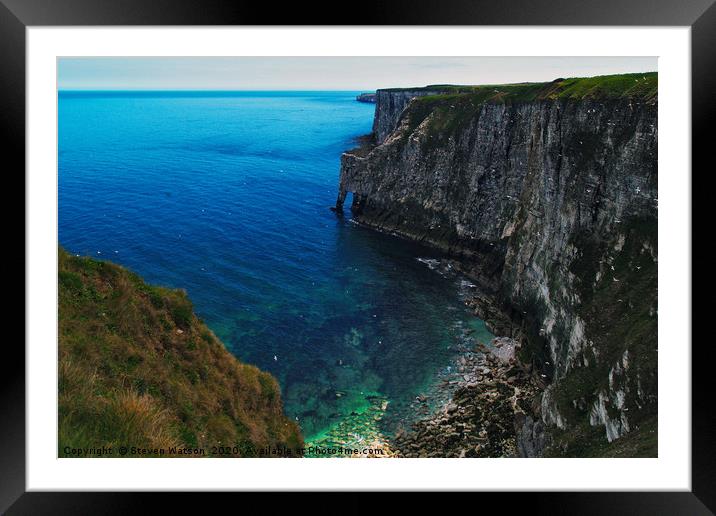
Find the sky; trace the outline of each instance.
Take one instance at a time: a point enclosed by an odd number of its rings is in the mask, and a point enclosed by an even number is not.
[[[580,77],[619,73],[657,71],[657,57],[383,57],[376,57],[75,57],[58,59],[58,88],[62,90],[349,90],[371,91],[379,88],[425,86],[431,84],[490,84],[551,81],[557,78]]]

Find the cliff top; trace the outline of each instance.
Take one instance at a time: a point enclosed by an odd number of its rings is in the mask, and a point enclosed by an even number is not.
[[[430,115],[431,119],[428,129],[433,135],[444,136],[452,134],[465,123],[472,119],[485,103],[502,104],[510,104],[554,100],[580,101],[585,100],[603,101],[625,99],[646,102],[653,102],[657,99],[658,85],[657,72],[602,76],[586,78],[559,79],[545,83],[525,83],[477,86],[465,91],[463,86],[456,87],[457,93],[439,93],[414,98],[400,117],[408,117],[408,135]]]
[[[270,374],[238,361],[194,313],[191,303],[183,291],[148,285],[136,274],[109,262],[73,256],[59,249],[59,456],[67,456],[65,448],[138,446],[143,448],[202,447],[210,455],[212,446],[237,447],[239,456],[251,456],[265,446],[285,446],[295,449],[303,446],[298,426],[283,415],[279,384]]]
[[[411,88],[392,88],[377,90],[390,92],[409,91],[433,91],[437,94],[424,97],[420,101],[428,101],[437,97],[449,97],[466,94],[473,95],[481,101],[530,101],[550,99],[637,98],[649,99],[657,96],[658,84],[658,72],[647,72],[578,78],[558,79],[550,82],[502,84],[498,85],[433,85]]]

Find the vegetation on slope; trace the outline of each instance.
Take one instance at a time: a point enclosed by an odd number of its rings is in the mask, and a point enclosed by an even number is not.
[[[278,383],[272,376],[253,366],[240,363],[195,315],[191,303],[183,291],[147,285],[139,276],[115,264],[84,257],[75,257],[59,249],[59,456],[75,456],[77,448],[112,447],[112,456],[120,456],[119,447],[147,449],[147,456],[165,456],[195,454],[234,456],[264,456],[268,450],[288,448],[295,455],[304,445],[297,425],[284,416]]]
[[[472,119],[485,103],[507,104],[554,100],[589,100],[602,101],[624,99],[648,101],[656,98],[658,93],[658,72],[641,73],[601,76],[585,78],[558,79],[548,83],[524,83],[497,85],[467,86],[429,86],[415,90],[434,90],[441,93],[417,97],[403,115],[409,117],[409,134],[430,115],[430,132],[439,135],[450,134],[465,122]]]
[[[606,392],[611,383],[613,388],[638,394],[624,398],[629,417],[630,432],[610,444],[620,450],[635,450],[633,456],[656,457],[658,450],[657,420],[658,364],[658,329],[657,318],[658,296],[656,286],[658,282],[658,265],[650,251],[657,249],[657,221],[655,216],[643,219],[629,218],[621,222],[624,245],[618,252],[611,252],[619,235],[615,234],[612,242],[596,241],[589,235],[580,235],[572,241],[581,254],[571,267],[576,279],[581,302],[576,310],[588,326],[599,330],[592,332],[593,344],[599,351],[599,360],[590,361],[589,365],[573,369],[560,383],[555,399],[558,411],[570,421],[578,424],[567,432],[556,432],[553,453],[572,456],[584,456],[602,449],[606,455],[610,447],[604,443],[603,427],[593,427],[588,424],[590,407],[595,403],[600,390]],[[631,371],[628,375],[623,372],[610,374],[610,370],[627,352]],[[599,274],[599,257],[605,257],[610,263],[609,274]],[[610,403],[606,405],[610,418],[618,420],[621,413]],[[583,400],[583,405],[574,401]],[[646,394],[640,399],[641,392]]]
[[[619,74],[579,78],[557,79],[551,82],[502,84],[492,85],[431,85],[423,87],[409,88],[394,88],[384,89],[379,91],[397,92],[406,90],[424,92],[433,91],[437,94],[418,98],[422,102],[429,102],[437,97],[448,97],[466,94],[483,96],[490,100],[499,101],[519,100],[526,101],[560,98],[584,99],[593,98],[650,98],[657,95],[658,83],[658,72],[645,72],[639,73]]]

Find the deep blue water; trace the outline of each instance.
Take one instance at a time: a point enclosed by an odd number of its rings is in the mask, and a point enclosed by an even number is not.
[[[70,252],[115,261],[141,274],[148,282],[186,289],[197,312],[237,357],[271,372],[280,380],[288,416],[296,417],[309,437],[338,423],[373,394],[389,399],[393,423],[403,417],[408,403],[450,362],[458,335],[468,324],[487,337],[481,321],[469,317],[458,293],[459,278],[442,276],[415,258],[431,256],[431,252],[405,241],[361,228],[328,210],[336,198],[340,154],[371,129],[373,105],[354,101],[357,92],[59,92],[59,242]]]

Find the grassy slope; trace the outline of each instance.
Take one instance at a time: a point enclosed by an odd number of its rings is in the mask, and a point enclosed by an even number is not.
[[[435,91],[437,95],[428,95],[431,99],[463,94],[486,94],[489,99],[500,100],[501,94],[506,96],[506,100],[510,99],[530,101],[552,98],[569,98],[582,99],[589,98],[652,97],[657,94],[658,78],[657,72],[645,72],[641,73],[619,74],[581,78],[557,79],[551,82],[533,83],[523,83],[488,85],[431,85],[423,87],[409,88],[394,88],[384,89],[379,91]],[[427,101],[427,97],[420,97],[421,101]]]
[[[524,83],[500,85],[466,86],[428,86],[424,88],[414,88],[414,90],[433,90],[443,92],[454,89],[454,93],[440,93],[416,98],[404,116],[409,116],[409,135],[427,116],[432,115],[429,130],[437,136],[451,134],[465,122],[472,119],[485,102],[506,104],[550,100],[595,100],[600,101],[622,99],[631,99],[648,101],[657,97],[658,91],[658,72],[601,76],[585,78],[558,79],[547,83]]]
[[[60,248],[59,253],[59,456],[65,456],[65,447],[134,446],[146,448],[167,447],[203,447],[209,455],[213,446],[237,446],[241,456],[257,455],[266,446],[286,446],[296,450],[304,444],[297,425],[283,415],[279,386],[273,377],[253,366],[240,363],[196,316],[184,292],[147,285],[135,274],[117,265],[88,258],[71,256]]]

